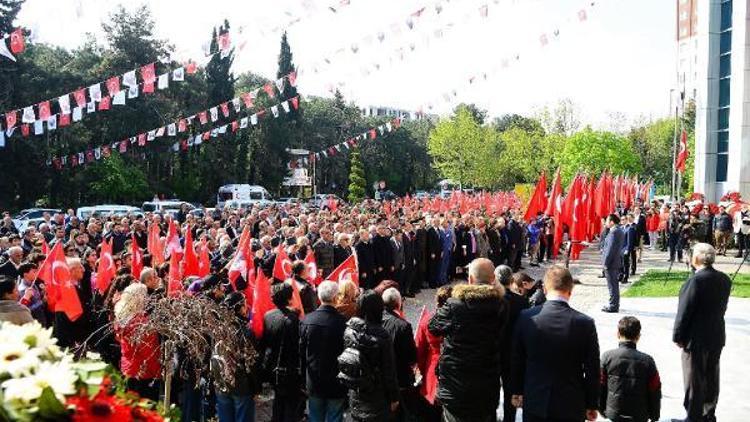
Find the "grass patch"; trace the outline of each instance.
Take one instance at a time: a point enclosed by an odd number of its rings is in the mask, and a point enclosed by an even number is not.
[[[648,270],[644,275],[623,293],[623,297],[669,297],[678,296],[680,289],[684,283],[689,277],[691,273],[684,271],[673,271],[669,273],[665,270]],[[734,280],[731,296],[742,298],[750,298],[750,274],[738,274]]]

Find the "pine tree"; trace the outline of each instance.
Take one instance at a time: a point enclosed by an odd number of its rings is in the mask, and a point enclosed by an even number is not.
[[[350,169],[348,193],[348,199],[350,203],[357,203],[365,198],[366,191],[366,182],[364,169],[360,157],[359,149],[355,146],[352,150],[350,157]]]
[[[0,35],[4,35],[10,33],[15,29],[14,22],[25,0],[0,0]]]

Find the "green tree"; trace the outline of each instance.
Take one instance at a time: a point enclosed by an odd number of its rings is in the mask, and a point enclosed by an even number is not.
[[[348,193],[348,198],[349,202],[355,203],[360,201],[365,198],[366,192],[366,182],[364,169],[360,157],[359,150],[355,147],[350,154],[350,169]]]
[[[0,34],[7,34],[15,29],[14,22],[25,0],[0,0]]]
[[[567,135],[569,136],[576,132],[580,126],[580,111],[578,106],[569,98],[565,98],[558,101],[553,107],[545,106],[538,112],[537,119],[547,133],[553,133]]]
[[[473,118],[479,125],[483,125],[487,117],[487,111],[481,109],[473,103],[467,104],[461,103],[455,107],[453,111],[454,114],[457,114],[459,110],[463,109],[467,111],[471,114]]]
[[[538,119],[523,116],[516,114],[506,114],[500,117],[496,117],[493,121],[492,124],[497,132],[503,132],[512,128],[518,128],[530,133],[533,132],[544,134],[545,131]]]
[[[92,181],[89,186],[90,194],[97,199],[117,203],[136,203],[151,197],[145,175],[137,166],[126,163],[121,156],[114,154],[108,159],[99,161],[85,167],[83,171],[85,177]]]
[[[642,167],[639,156],[634,150],[632,142],[627,138],[607,131],[594,131],[589,127],[571,136],[566,142],[560,158],[561,171],[565,183],[571,180],[575,174],[579,171],[594,175],[600,174],[606,168],[615,174],[623,173],[640,174]]]
[[[450,119],[441,120],[430,134],[427,147],[434,164],[442,176],[463,184],[474,184],[481,187],[488,182],[485,166],[488,157],[499,152],[501,148],[498,133],[489,127],[481,126],[474,117],[469,107],[459,107]]]
[[[673,119],[660,119],[645,125],[634,128],[628,133],[628,137],[632,143],[643,167],[642,177],[647,178],[653,178],[659,193],[669,193],[672,175],[672,154],[675,131],[675,123]]]

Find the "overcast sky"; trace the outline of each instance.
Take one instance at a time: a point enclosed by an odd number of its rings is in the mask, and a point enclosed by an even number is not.
[[[592,7],[590,0],[443,0],[441,13],[436,13],[435,0],[351,0],[348,6],[339,6],[340,0],[162,0],[149,2],[156,24],[156,33],[176,46],[175,59],[200,58],[212,28],[229,19],[235,44],[247,40],[246,46],[235,61],[235,74],[249,70],[270,77],[275,76],[280,34],[272,29],[300,16],[300,22],[287,27],[296,65],[304,70],[299,82],[301,94],[328,95],[327,87],[338,84],[347,99],[359,105],[382,105],[415,110],[433,104],[432,112],[443,114],[460,102],[474,102],[494,116],[509,113],[529,114],[562,98],[570,98],[580,106],[584,123],[608,128],[611,113],[624,114],[628,119],[655,118],[669,115],[669,91],[675,80],[675,2],[671,0],[597,0]],[[115,0],[27,0],[19,18],[20,25],[35,29],[37,40],[72,48],[81,44],[87,31],[103,42],[100,24],[119,3],[132,10],[143,2]],[[410,13],[424,6],[428,6],[410,31],[406,23]],[[577,12],[584,8],[588,11],[586,22],[579,22]],[[482,18],[479,11],[483,4],[488,4],[487,18]],[[549,43],[542,47],[541,34],[547,34]],[[402,61],[395,52],[401,47],[405,53]],[[467,84],[470,75],[477,75],[476,83]],[[442,94],[457,93],[446,102]],[[437,28],[444,29],[442,37],[434,35]],[[385,35],[383,42],[377,40],[380,31]],[[520,52],[520,58],[503,63]],[[327,8],[333,4],[338,9],[336,13]],[[330,65],[322,61],[328,56]]]

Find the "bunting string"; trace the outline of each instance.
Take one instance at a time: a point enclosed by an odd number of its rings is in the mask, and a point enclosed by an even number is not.
[[[351,137],[344,141],[314,153],[312,153],[307,157],[302,159],[302,163],[306,165],[311,162],[319,161],[320,159],[334,156],[344,150],[348,150],[352,147],[357,146],[359,142],[369,139],[373,140],[391,133],[401,127],[401,119],[397,117],[380,125],[371,128],[354,137]]]
[[[237,119],[195,134],[190,134],[186,138],[173,143],[171,147],[172,152],[186,151],[191,148],[202,144],[229,132],[234,133],[257,125],[270,114],[274,118],[278,118],[282,111],[286,114],[298,109],[300,99],[299,95],[262,109],[257,110],[254,114]],[[109,158],[114,151],[123,154],[135,147],[143,148],[162,134],[142,143],[140,135],[137,139],[132,138],[62,156],[54,156],[47,159],[46,165],[58,170],[68,167],[75,167],[93,163],[99,160]]]

